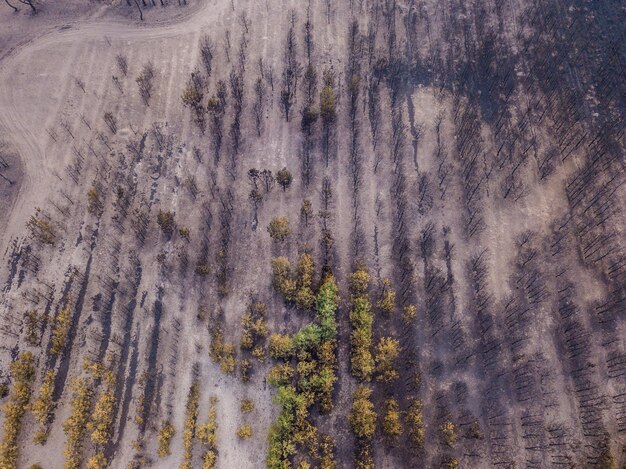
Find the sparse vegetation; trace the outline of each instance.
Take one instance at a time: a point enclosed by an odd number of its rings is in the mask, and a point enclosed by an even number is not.
[[[157,437],[158,441],[158,456],[163,458],[170,455],[170,448],[171,440],[175,434],[175,429],[170,421],[165,421],[158,433]]]
[[[24,352],[18,356],[16,360],[10,365],[10,369],[13,379],[13,383],[9,397],[9,401],[4,404],[2,410],[4,414],[3,431],[3,436],[0,445],[0,466],[8,468],[17,467],[18,455],[18,439],[21,431],[22,421],[31,397],[32,389],[32,384],[35,373],[35,365],[34,356],[29,352]]]
[[[65,469],[79,469],[82,463],[83,455],[84,439],[88,431],[88,426],[93,397],[93,391],[90,382],[85,378],[77,378],[72,382],[71,393],[71,413],[69,417],[63,424],[63,429],[66,436],[66,443],[64,452],[65,460],[64,465]]]
[[[352,326],[352,331],[350,336],[351,354],[351,366],[352,374],[359,379],[365,381],[370,381],[374,368],[374,361],[371,351],[372,338],[373,316],[368,296],[368,290],[370,279],[369,273],[365,267],[361,266],[350,276],[350,288],[352,295],[352,308],[350,312],[350,322]]]
[[[54,381],[56,376],[55,370],[47,370],[44,376],[43,381],[36,398],[31,404],[30,409],[34,416],[39,426],[34,436],[34,442],[40,444],[44,444],[47,440],[49,429],[49,424],[52,417],[55,406],[53,400]]]
[[[65,348],[71,326],[72,317],[71,316],[72,311],[71,304],[71,298],[57,315],[54,322],[54,329],[52,337],[50,350],[51,354],[55,356],[61,354]]]
[[[187,400],[185,415],[185,420],[183,432],[183,451],[184,449],[183,461],[181,465],[181,469],[191,469],[192,465],[192,456],[193,444],[196,433],[196,427],[198,415],[199,399],[199,385],[197,382],[193,382],[190,388]]]
[[[399,378],[399,373],[395,367],[395,362],[400,352],[400,346],[398,340],[388,337],[382,337],[377,344],[375,350],[375,368],[376,380],[388,383]]]
[[[532,0],[483,2],[392,0],[372,2],[270,2],[130,0],[124,2],[5,0],[0,22],[0,289],[0,398],[3,404],[0,468],[39,467],[259,467],[265,455],[268,469],[373,469],[375,465],[445,468],[556,465],[609,469],[624,465],[623,435],[626,430],[625,359],[626,249],[624,234],[624,10],[616,1]],[[275,409],[265,401],[274,392]]]
[[[198,439],[206,448],[203,458],[203,464],[202,469],[214,469],[216,464],[218,455],[217,448],[217,430],[218,426],[217,419],[217,413],[216,408],[217,398],[211,396],[207,423],[198,426]]]

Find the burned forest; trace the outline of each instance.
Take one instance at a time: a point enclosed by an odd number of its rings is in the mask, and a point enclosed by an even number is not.
[[[444,469],[626,469],[626,8],[613,0],[4,0],[0,10],[0,469],[196,468],[341,469],[405,468]]]

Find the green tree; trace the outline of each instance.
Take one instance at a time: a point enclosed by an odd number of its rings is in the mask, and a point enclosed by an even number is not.
[[[271,357],[275,359],[283,359],[287,360],[291,358],[293,354],[293,345],[291,337],[287,335],[275,333],[270,336],[269,341],[269,352]]]
[[[418,399],[414,398],[410,400],[409,408],[406,415],[406,421],[409,435],[409,439],[414,446],[419,447],[423,444],[425,433],[425,429],[423,421],[422,406],[421,402]]]
[[[391,279],[385,278],[381,284],[381,295],[377,305],[381,311],[387,314],[393,313],[395,306],[395,299],[396,295],[395,291],[391,287]]]
[[[159,457],[167,457],[170,453],[170,444],[171,440],[175,434],[175,429],[173,425],[168,421],[166,421],[158,433],[157,437],[158,445],[158,453]]]
[[[305,222],[305,226],[308,226],[309,219],[313,217],[313,210],[311,201],[308,199],[304,199],[300,211],[301,217],[304,221]]]
[[[167,235],[167,236],[171,236],[173,232],[174,226],[174,213],[171,211],[167,211],[159,210],[157,217],[157,222],[163,233]]]
[[[382,429],[385,436],[389,442],[391,442],[401,435],[403,430],[400,418],[399,406],[395,399],[390,399],[385,402],[385,408],[382,420]]]
[[[282,242],[292,233],[287,217],[276,217],[272,219],[267,229],[272,239],[276,241]]]
[[[334,90],[334,74],[330,71],[325,71],[324,76],[324,86],[321,91],[320,96],[320,115],[324,124],[330,124],[336,119],[336,98]]]
[[[376,347],[376,352],[375,356],[377,380],[384,382],[389,382],[399,378],[399,374],[395,367],[395,361],[399,354],[399,341],[389,337],[382,337],[379,341]]]
[[[282,187],[284,192],[291,185],[293,178],[291,172],[285,167],[282,168],[282,169],[277,172],[276,181],[277,179],[278,184]]]
[[[353,395],[353,401],[349,416],[349,420],[353,433],[358,437],[364,439],[371,439],[375,432],[377,415],[374,409],[374,405],[370,399],[372,393],[371,389],[365,386],[359,386],[355,391]]]
[[[10,365],[10,369],[13,379],[13,383],[9,399],[2,407],[4,415],[3,430],[3,436],[0,445],[0,467],[5,468],[12,468],[17,467],[18,453],[18,439],[22,425],[22,420],[27,408],[32,392],[31,388],[35,373],[34,358],[33,354],[29,352],[25,352],[18,355],[17,360]]]
[[[285,301],[290,302],[295,300],[296,288],[296,284],[295,280],[291,278],[291,271],[289,259],[283,256],[273,259],[271,263],[273,276],[273,284],[277,290],[279,290],[284,297]]]

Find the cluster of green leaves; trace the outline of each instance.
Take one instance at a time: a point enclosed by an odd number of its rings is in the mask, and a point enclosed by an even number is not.
[[[304,310],[311,310],[315,306],[316,298],[313,289],[313,279],[315,267],[313,258],[310,254],[305,252],[300,256],[297,267],[295,277],[292,273],[290,262],[287,257],[279,257],[272,260],[273,282],[274,286],[282,295],[285,301],[290,304],[294,303],[300,308]]]
[[[32,346],[38,346],[40,342],[41,334],[41,325],[40,327],[41,320],[40,316],[36,310],[28,310],[25,314],[26,341]]]
[[[352,374],[357,378],[364,381],[370,381],[374,368],[374,362],[371,351],[373,319],[373,315],[368,295],[368,289],[371,278],[365,266],[361,266],[351,275],[350,282],[350,288],[352,296],[352,308],[349,315],[352,331],[350,336],[351,354],[351,364]]]
[[[292,231],[289,224],[287,217],[276,217],[270,221],[267,229],[269,233],[271,238],[275,241],[279,242],[283,242],[287,237],[291,235]]]
[[[170,455],[170,444],[172,439],[176,432],[174,427],[169,420],[164,423],[159,431],[157,436],[158,446],[158,452],[159,457],[165,457]]]
[[[395,362],[400,352],[400,345],[398,340],[390,337],[382,337],[377,344],[376,349],[375,361],[376,365],[375,367],[376,379],[383,382],[388,383],[399,378],[399,373],[395,367]]]
[[[71,315],[72,310],[71,305],[71,298],[57,315],[54,321],[54,330],[52,334],[51,345],[50,351],[53,356],[59,355],[64,350],[68,338],[72,320]]]
[[[4,404],[2,409],[5,416],[3,426],[3,436],[0,446],[0,467],[5,468],[12,468],[17,467],[18,451],[18,439],[22,424],[22,420],[27,408],[32,392],[32,384],[35,374],[34,357],[31,352],[26,352],[19,355],[16,360],[10,366],[10,371],[13,378],[13,383],[8,402]]]
[[[211,397],[207,423],[198,426],[198,437],[200,441],[207,449],[203,457],[203,464],[202,469],[214,469],[217,461],[218,452],[217,451],[217,414],[216,409],[217,397]]]
[[[65,458],[64,469],[79,469],[82,463],[83,443],[84,438],[87,432],[87,426],[89,422],[90,412],[93,396],[92,383],[85,378],[77,378],[72,382],[71,412],[70,417],[64,422],[63,427],[67,439],[64,452]]]
[[[213,361],[220,364],[220,369],[225,373],[234,373],[236,366],[235,351],[235,347],[232,343],[224,341],[222,330],[218,327],[214,327],[211,331],[211,335],[210,356]]]
[[[183,433],[183,446],[184,452],[183,461],[181,465],[181,469],[191,469],[192,465],[192,458],[193,442],[195,437],[199,403],[199,386],[198,382],[194,381],[190,388],[186,406],[185,419]]]
[[[30,408],[39,426],[34,437],[34,441],[39,444],[44,444],[47,440],[49,429],[49,423],[52,417],[54,408],[53,396],[54,382],[56,375],[55,370],[46,370],[43,381],[36,398],[31,405]]]
[[[292,467],[291,460],[300,446],[307,447],[310,457],[319,461],[321,467],[328,469],[334,468],[333,453],[335,443],[320,438],[316,427],[309,421],[309,410],[316,403],[321,411],[326,412],[332,410],[332,397],[336,376],[336,336],[337,332],[336,313],[339,299],[337,286],[333,275],[327,275],[319,289],[316,298],[316,321],[303,327],[288,340],[288,336],[275,334],[270,339],[270,354],[277,359],[295,361],[295,367],[290,363],[279,364],[272,368],[268,376],[268,381],[277,388],[276,403],[281,406],[281,413],[270,429],[270,440],[267,467],[271,469],[284,469]]]
[[[116,401],[115,394],[116,379],[112,370],[106,368],[100,364],[94,364],[88,367],[95,379],[102,382],[103,388],[99,391],[90,420],[87,426],[90,432],[90,438],[96,449],[96,453],[87,461],[87,467],[95,469],[107,467],[107,461],[104,452],[104,447],[111,441],[113,428],[113,421],[115,414]]]
[[[396,304],[396,293],[392,288],[391,279],[385,278],[381,283],[381,291],[379,300],[377,306],[383,313],[390,314],[394,312]]]
[[[159,210],[157,217],[157,222],[163,233],[167,235],[167,236],[171,236],[173,232],[175,224],[174,220],[175,216],[174,212],[168,211]]]
[[[268,311],[265,304],[254,300],[249,306],[247,310],[242,317],[241,323],[243,331],[240,343],[240,347],[243,351],[247,351],[251,352],[252,356],[262,360],[265,356],[264,340],[268,333],[267,320]]]
[[[361,384],[353,393],[353,401],[349,416],[349,421],[352,431],[357,438],[355,467],[362,469],[369,469],[373,468],[373,461],[371,447],[371,442],[376,430],[377,413],[374,409],[374,405],[371,399],[372,389]]]
[[[410,442],[417,447],[421,447],[423,443],[425,434],[425,428],[423,420],[422,408],[422,404],[420,400],[416,398],[410,400],[409,408],[406,415],[406,419]]]

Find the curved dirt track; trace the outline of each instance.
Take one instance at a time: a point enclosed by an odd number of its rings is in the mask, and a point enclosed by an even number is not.
[[[9,211],[0,220],[0,231],[3,235],[0,240],[0,252],[4,253],[10,241],[22,231],[27,220],[46,194],[41,188],[48,188],[57,178],[43,165],[51,139],[44,126],[37,127],[27,123],[24,113],[24,103],[18,96],[17,92],[24,84],[23,79],[15,73],[16,67],[24,64],[31,52],[57,51],[69,45],[112,38],[118,41],[143,40],[170,38],[198,30],[207,24],[215,10],[215,2],[205,2],[196,10],[174,20],[154,25],[109,19],[95,21],[87,19],[64,25],[45,32],[13,49],[0,60],[0,131],[18,152],[22,162],[23,176],[19,190]],[[56,111],[38,102],[42,116],[53,115]],[[71,81],[71,72],[60,78],[65,81]]]

